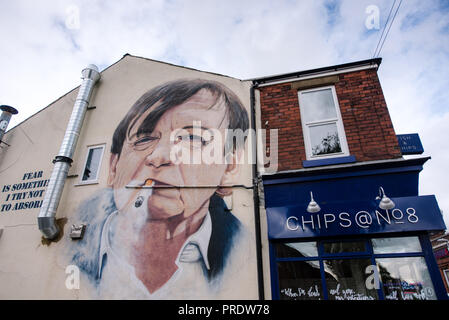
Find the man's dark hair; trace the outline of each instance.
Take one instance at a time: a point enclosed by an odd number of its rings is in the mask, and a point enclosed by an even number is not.
[[[207,80],[195,79],[184,79],[172,81],[156,87],[148,91],[137,100],[117,127],[113,135],[111,150],[113,154],[120,154],[122,149],[125,138],[127,137],[140,116],[157,103],[160,103],[153,111],[149,113],[137,130],[138,134],[144,132],[152,132],[157,123],[164,113],[172,108],[181,104],[203,89],[210,91],[216,98],[215,103],[221,99],[224,101],[226,108],[226,115],[229,122],[228,129],[241,129],[244,133],[249,127],[249,122],[247,113],[238,97],[228,88],[219,82]],[[236,148],[244,147],[239,144]]]

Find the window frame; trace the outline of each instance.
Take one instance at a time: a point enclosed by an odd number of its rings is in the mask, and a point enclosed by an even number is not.
[[[311,88],[302,90],[298,90],[298,96],[299,106],[301,118],[301,122],[303,133],[306,156],[306,160],[313,160],[326,159],[349,156],[349,150],[342,118],[339,104],[336,93],[335,86],[330,84],[329,86],[324,86]],[[302,103],[302,94],[307,93],[318,91],[326,90],[331,89],[335,109],[336,113],[336,118],[326,119],[306,123],[303,108],[301,107]],[[328,124],[335,124],[337,128],[337,131],[340,142],[341,152],[334,153],[325,155],[313,155],[312,152],[310,128]]]
[[[371,259],[372,265],[377,265],[376,259],[387,258],[423,257],[438,299],[437,288],[435,281],[432,274],[428,254],[425,247],[425,236],[413,233],[414,234],[389,235],[385,234],[379,235],[370,235],[359,237],[340,238],[342,237],[322,238],[294,239],[288,239],[269,241],[270,258],[272,299],[276,300],[280,299],[279,275],[277,267],[277,262],[311,261],[315,261],[319,262],[322,277],[321,284],[324,300],[329,300],[324,272],[324,260],[347,259]],[[403,237],[416,237],[419,239],[421,251],[411,251],[399,253],[374,253],[371,239],[382,238],[401,238]],[[286,257],[282,258],[278,257],[275,247],[277,243],[291,243],[294,242],[315,242],[318,250],[318,256],[304,257]],[[329,254],[324,252],[324,244],[331,242],[353,242],[357,241],[365,242],[365,247],[366,251],[356,252],[346,252]],[[383,283],[380,277],[380,286],[377,290],[378,300],[385,300],[383,289]]]
[[[446,282],[446,284],[449,288],[449,269],[444,269],[443,272],[444,278]],[[449,296],[449,293],[448,294]]]
[[[79,180],[77,184],[78,185],[82,185],[97,184],[99,181],[99,177],[105,149],[106,144],[104,142],[103,144],[99,144],[87,146],[87,150],[85,156]],[[98,166],[98,169],[96,174],[95,179],[87,180],[83,180],[84,172],[85,172],[90,150],[95,149],[99,149],[97,148],[101,148],[101,152],[100,159]]]

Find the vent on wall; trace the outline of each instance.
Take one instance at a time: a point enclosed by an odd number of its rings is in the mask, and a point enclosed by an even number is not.
[[[6,105],[2,105],[1,104],[0,109],[2,112],[0,116],[0,146],[2,143],[9,146],[6,142],[3,141],[3,137],[5,133],[12,115],[19,113],[16,109],[10,106]]]

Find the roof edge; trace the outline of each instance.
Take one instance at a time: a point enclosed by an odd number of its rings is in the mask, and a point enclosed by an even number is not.
[[[148,58],[127,53],[123,55],[122,59],[128,56],[135,58],[142,59],[149,61],[160,63],[167,65],[185,69],[209,74],[218,76],[225,77],[244,82],[246,81],[250,81],[252,80],[247,80],[236,78],[231,76],[213,72],[197,69],[194,68],[176,64],[163,61],[149,58]]]
[[[249,79],[241,79],[222,74],[202,70],[157,60],[139,56],[128,53],[125,53],[122,57],[108,66],[104,69],[100,71],[100,74],[114,66],[129,56],[135,58],[160,63],[167,65],[186,69],[237,80],[243,82],[247,82],[251,81],[255,84],[262,84],[281,80],[294,79],[306,75],[318,74],[333,71],[348,69],[356,67],[371,65],[375,65],[379,66],[381,64],[382,58],[376,58],[337,65],[312,69],[290,73],[269,76]],[[41,112],[50,107],[57,102],[77,89],[81,85],[78,85],[51,102],[49,104],[12,127],[8,129],[6,133],[14,129]]]
[[[332,66],[316,68],[307,70],[299,71],[288,73],[268,76],[256,78],[246,79],[246,81],[251,81],[255,84],[263,84],[278,81],[294,79],[308,75],[318,75],[322,73],[340,71],[353,68],[365,66],[375,66],[379,67],[382,61],[381,57],[369,59],[346,63]]]

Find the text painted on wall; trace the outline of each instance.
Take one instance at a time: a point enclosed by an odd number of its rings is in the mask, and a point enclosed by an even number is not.
[[[30,209],[41,208],[43,201],[43,196],[46,188],[49,182],[49,179],[43,179],[43,171],[37,171],[33,172],[28,172],[23,174],[21,181],[13,184],[6,184],[1,187],[2,198],[2,202],[0,206],[0,213],[7,212],[12,212]]]

